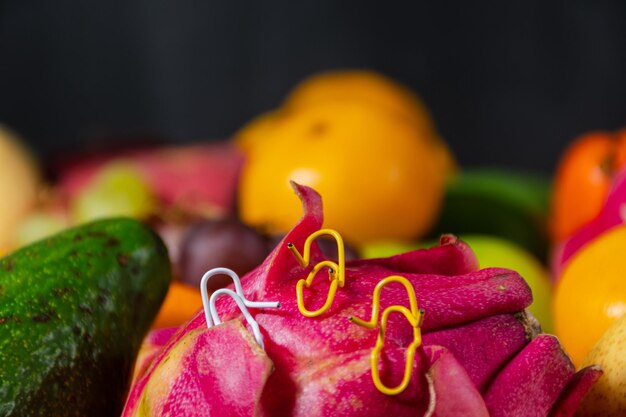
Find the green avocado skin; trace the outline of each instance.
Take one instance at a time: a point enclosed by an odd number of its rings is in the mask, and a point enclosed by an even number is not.
[[[142,340],[149,328],[166,294],[171,278],[171,271],[167,250],[160,238],[148,227],[132,219],[117,218],[98,221],[70,229],[21,249],[0,260],[0,416],[26,417],[31,416],[120,416],[129,384],[132,368]]]

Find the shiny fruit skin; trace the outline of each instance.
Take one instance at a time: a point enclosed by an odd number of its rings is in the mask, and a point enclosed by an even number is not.
[[[624,274],[626,263],[624,252],[626,245],[626,226],[619,226],[601,235],[577,252],[566,265],[555,291],[553,306],[556,333],[575,364],[579,365],[607,328],[617,319],[626,313],[626,280]]]
[[[432,148],[421,139],[412,125],[403,118],[368,105],[355,102],[342,102],[310,107],[284,116],[282,122],[274,128],[273,133],[251,150],[240,177],[239,200],[240,216],[246,223],[266,229],[270,232],[286,232],[297,222],[301,214],[300,204],[289,183],[293,181],[315,188],[323,196],[326,226],[337,229],[347,240],[358,246],[368,241],[386,239],[411,239],[425,233],[432,223],[440,207],[444,189],[445,172],[440,168]]]
[[[569,147],[559,161],[555,178],[552,201],[551,226],[552,237],[555,242],[559,242],[569,237],[599,214],[612,184],[613,175],[626,164],[626,129],[615,133],[603,132],[594,132],[588,133],[576,139]]]
[[[602,336],[584,361],[583,366],[598,364],[603,370],[603,377],[589,390],[575,416],[596,417],[620,417],[626,415],[626,314],[612,324]]]

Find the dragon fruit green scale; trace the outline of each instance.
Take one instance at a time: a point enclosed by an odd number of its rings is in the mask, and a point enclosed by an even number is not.
[[[301,266],[287,247],[287,241],[302,249],[306,238],[322,228],[322,198],[309,187],[292,184],[303,203],[304,215],[262,264],[242,278],[245,299],[254,300],[279,300],[282,308],[268,310],[250,309],[262,332],[265,351],[255,341],[231,298],[219,302],[223,324],[208,329],[202,311],[164,340],[162,332],[149,347],[153,359],[144,357],[126,402],[123,417],[250,416],[277,417],[437,416],[444,417],[504,415],[527,416],[571,416],[588,389],[601,374],[599,368],[587,368],[577,372],[556,338],[541,333],[538,323],[526,310],[532,301],[531,291],[521,276],[514,271],[498,268],[480,269],[472,251],[465,243],[449,235],[443,236],[440,245],[387,258],[348,261],[345,265],[345,286],[339,287],[329,310],[317,317],[307,318],[300,313],[296,300],[296,282],[306,277],[312,266],[326,259],[314,242],[311,248],[311,261],[307,269]],[[399,395],[385,395],[377,389],[372,380],[370,357],[379,333],[351,323],[348,318],[352,316],[370,318],[372,310],[372,294],[377,283],[391,275],[404,276],[413,286],[418,304],[426,312],[421,326],[422,342],[416,351],[409,384]],[[413,339],[413,331],[402,315],[392,314],[388,321],[378,368],[382,382],[391,387],[397,385],[404,375],[406,351]],[[326,301],[329,285],[328,275],[320,271],[310,288],[304,288],[305,301],[310,311],[319,308]],[[380,308],[396,305],[409,307],[406,289],[399,285],[390,284],[381,291]],[[537,405],[527,400],[523,409],[510,402],[537,397],[541,399]],[[506,389],[513,384],[516,390]]]

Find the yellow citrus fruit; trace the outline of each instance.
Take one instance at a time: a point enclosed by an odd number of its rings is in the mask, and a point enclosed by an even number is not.
[[[274,110],[262,114],[256,117],[235,133],[234,138],[237,145],[246,153],[249,151],[254,144],[264,140],[271,132],[280,117],[280,110]]]
[[[304,80],[293,89],[284,102],[283,107],[287,109],[300,109],[325,103],[347,100],[355,100],[391,111],[408,118],[427,134],[434,134],[435,129],[429,111],[417,95],[401,84],[377,72],[365,70],[346,69],[348,70],[333,70],[316,74]]]
[[[417,95],[401,84],[381,74],[366,70],[334,70],[316,74],[304,80],[294,88],[281,108],[261,114],[248,123],[234,134],[235,143],[247,154],[254,145],[265,140],[275,127],[286,117],[293,113],[309,107],[348,101],[353,101],[372,106],[382,112],[390,112],[407,119],[418,133],[414,135],[416,139],[428,142],[433,146],[433,158],[438,161],[441,169],[450,175],[456,173],[457,167],[452,153],[445,142],[439,137],[428,109]]]
[[[249,224],[276,232],[290,230],[302,215],[301,205],[289,184],[290,180],[313,187],[322,195],[324,206],[325,226],[337,229],[350,242],[356,245],[375,240],[392,239],[410,239],[420,236],[430,227],[440,207],[444,188],[445,172],[440,169],[435,148],[415,137],[419,134],[412,123],[395,113],[380,111],[374,106],[354,101],[345,101],[312,106],[284,114],[265,139],[251,148],[241,175],[239,190],[239,205],[241,218]]]
[[[607,328],[618,318],[626,313],[626,280],[624,276],[626,269],[626,259],[623,255],[626,244],[626,226],[620,226],[604,233],[581,249],[570,261],[565,268],[557,285],[553,304],[554,318],[556,333],[575,364],[580,365],[584,358]]]

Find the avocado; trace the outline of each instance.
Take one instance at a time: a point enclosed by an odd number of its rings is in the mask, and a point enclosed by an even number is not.
[[[171,278],[171,269],[166,248],[160,238],[147,226],[135,220],[123,218],[101,220],[72,228],[22,248],[0,260],[0,416],[120,416],[130,381],[132,368],[142,340],[149,328],[166,294]]]

